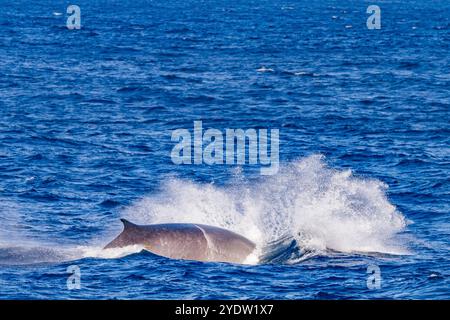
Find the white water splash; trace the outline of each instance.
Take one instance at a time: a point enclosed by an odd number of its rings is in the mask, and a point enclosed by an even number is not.
[[[142,224],[181,222],[208,224],[228,229],[243,235],[256,243],[260,253],[267,244],[287,236],[293,238],[303,250],[325,253],[327,251],[380,253],[393,254],[407,254],[407,250],[396,238],[397,233],[403,231],[406,225],[406,219],[387,198],[386,193],[387,185],[377,180],[354,177],[350,170],[339,171],[327,167],[322,156],[314,155],[283,166],[278,175],[260,178],[256,181],[244,181],[238,179],[227,187],[220,187],[210,184],[197,184],[189,181],[174,179],[165,182],[160,193],[144,198],[126,210],[125,215],[131,221]]]
[[[77,247],[77,251],[79,252],[79,258],[93,258],[110,259],[114,259],[123,257],[131,254],[140,252],[145,248],[141,245],[131,245],[125,247],[117,248],[113,248],[103,249],[103,247],[95,247],[87,246]]]

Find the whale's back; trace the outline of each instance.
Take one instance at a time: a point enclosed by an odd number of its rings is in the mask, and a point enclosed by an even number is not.
[[[170,258],[191,260],[242,263],[252,252],[255,248],[255,244],[246,238],[231,231],[216,227],[206,225],[181,223],[159,224],[142,226],[134,224],[122,218],[124,226],[123,232],[115,239],[105,247],[105,249],[139,244],[144,246],[148,250],[153,253]]]

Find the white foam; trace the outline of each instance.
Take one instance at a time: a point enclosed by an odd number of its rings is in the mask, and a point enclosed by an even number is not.
[[[140,252],[145,248],[141,245],[132,245],[128,246],[119,248],[113,248],[103,249],[103,247],[84,246],[76,247],[76,251],[80,252],[80,258],[96,258],[111,259],[120,258],[131,254]]]
[[[261,73],[266,72],[271,72],[275,71],[271,68],[267,68],[264,66],[263,66],[259,68],[258,67],[257,72],[263,72]]]

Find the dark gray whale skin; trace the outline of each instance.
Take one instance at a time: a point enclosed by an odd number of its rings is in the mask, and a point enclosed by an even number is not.
[[[132,245],[141,245],[150,252],[162,256],[175,259],[206,261],[237,263],[243,263],[248,256],[255,250],[255,244],[246,238],[233,232],[220,228],[206,225],[183,223],[177,223],[146,225],[136,225],[124,219],[121,219],[125,229],[115,239],[105,246],[105,249],[129,246]]]

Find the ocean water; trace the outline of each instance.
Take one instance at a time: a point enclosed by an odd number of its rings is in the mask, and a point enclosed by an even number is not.
[[[450,299],[450,89],[450,1],[336,1],[252,0],[86,1],[1,1],[0,17],[0,299]],[[242,234],[257,243],[257,250],[243,265],[174,260],[154,255],[137,246],[106,251],[101,248],[120,232],[122,216],[136,223],[191,222],[220,226]],[[200,120],[205,128],[267,128],[280,130],[280,169],[274,176],[261,176],[258,165],[175,165],[171,159],[171,132],[181,127],[192,131],[194,122]],[[372,3],[381,6],[381,30],[366,29],[366,8]],[[81,9],[81,30],[66,29],[67,5],[76,3]],[[70,287],[79,278],[79,289]]]

